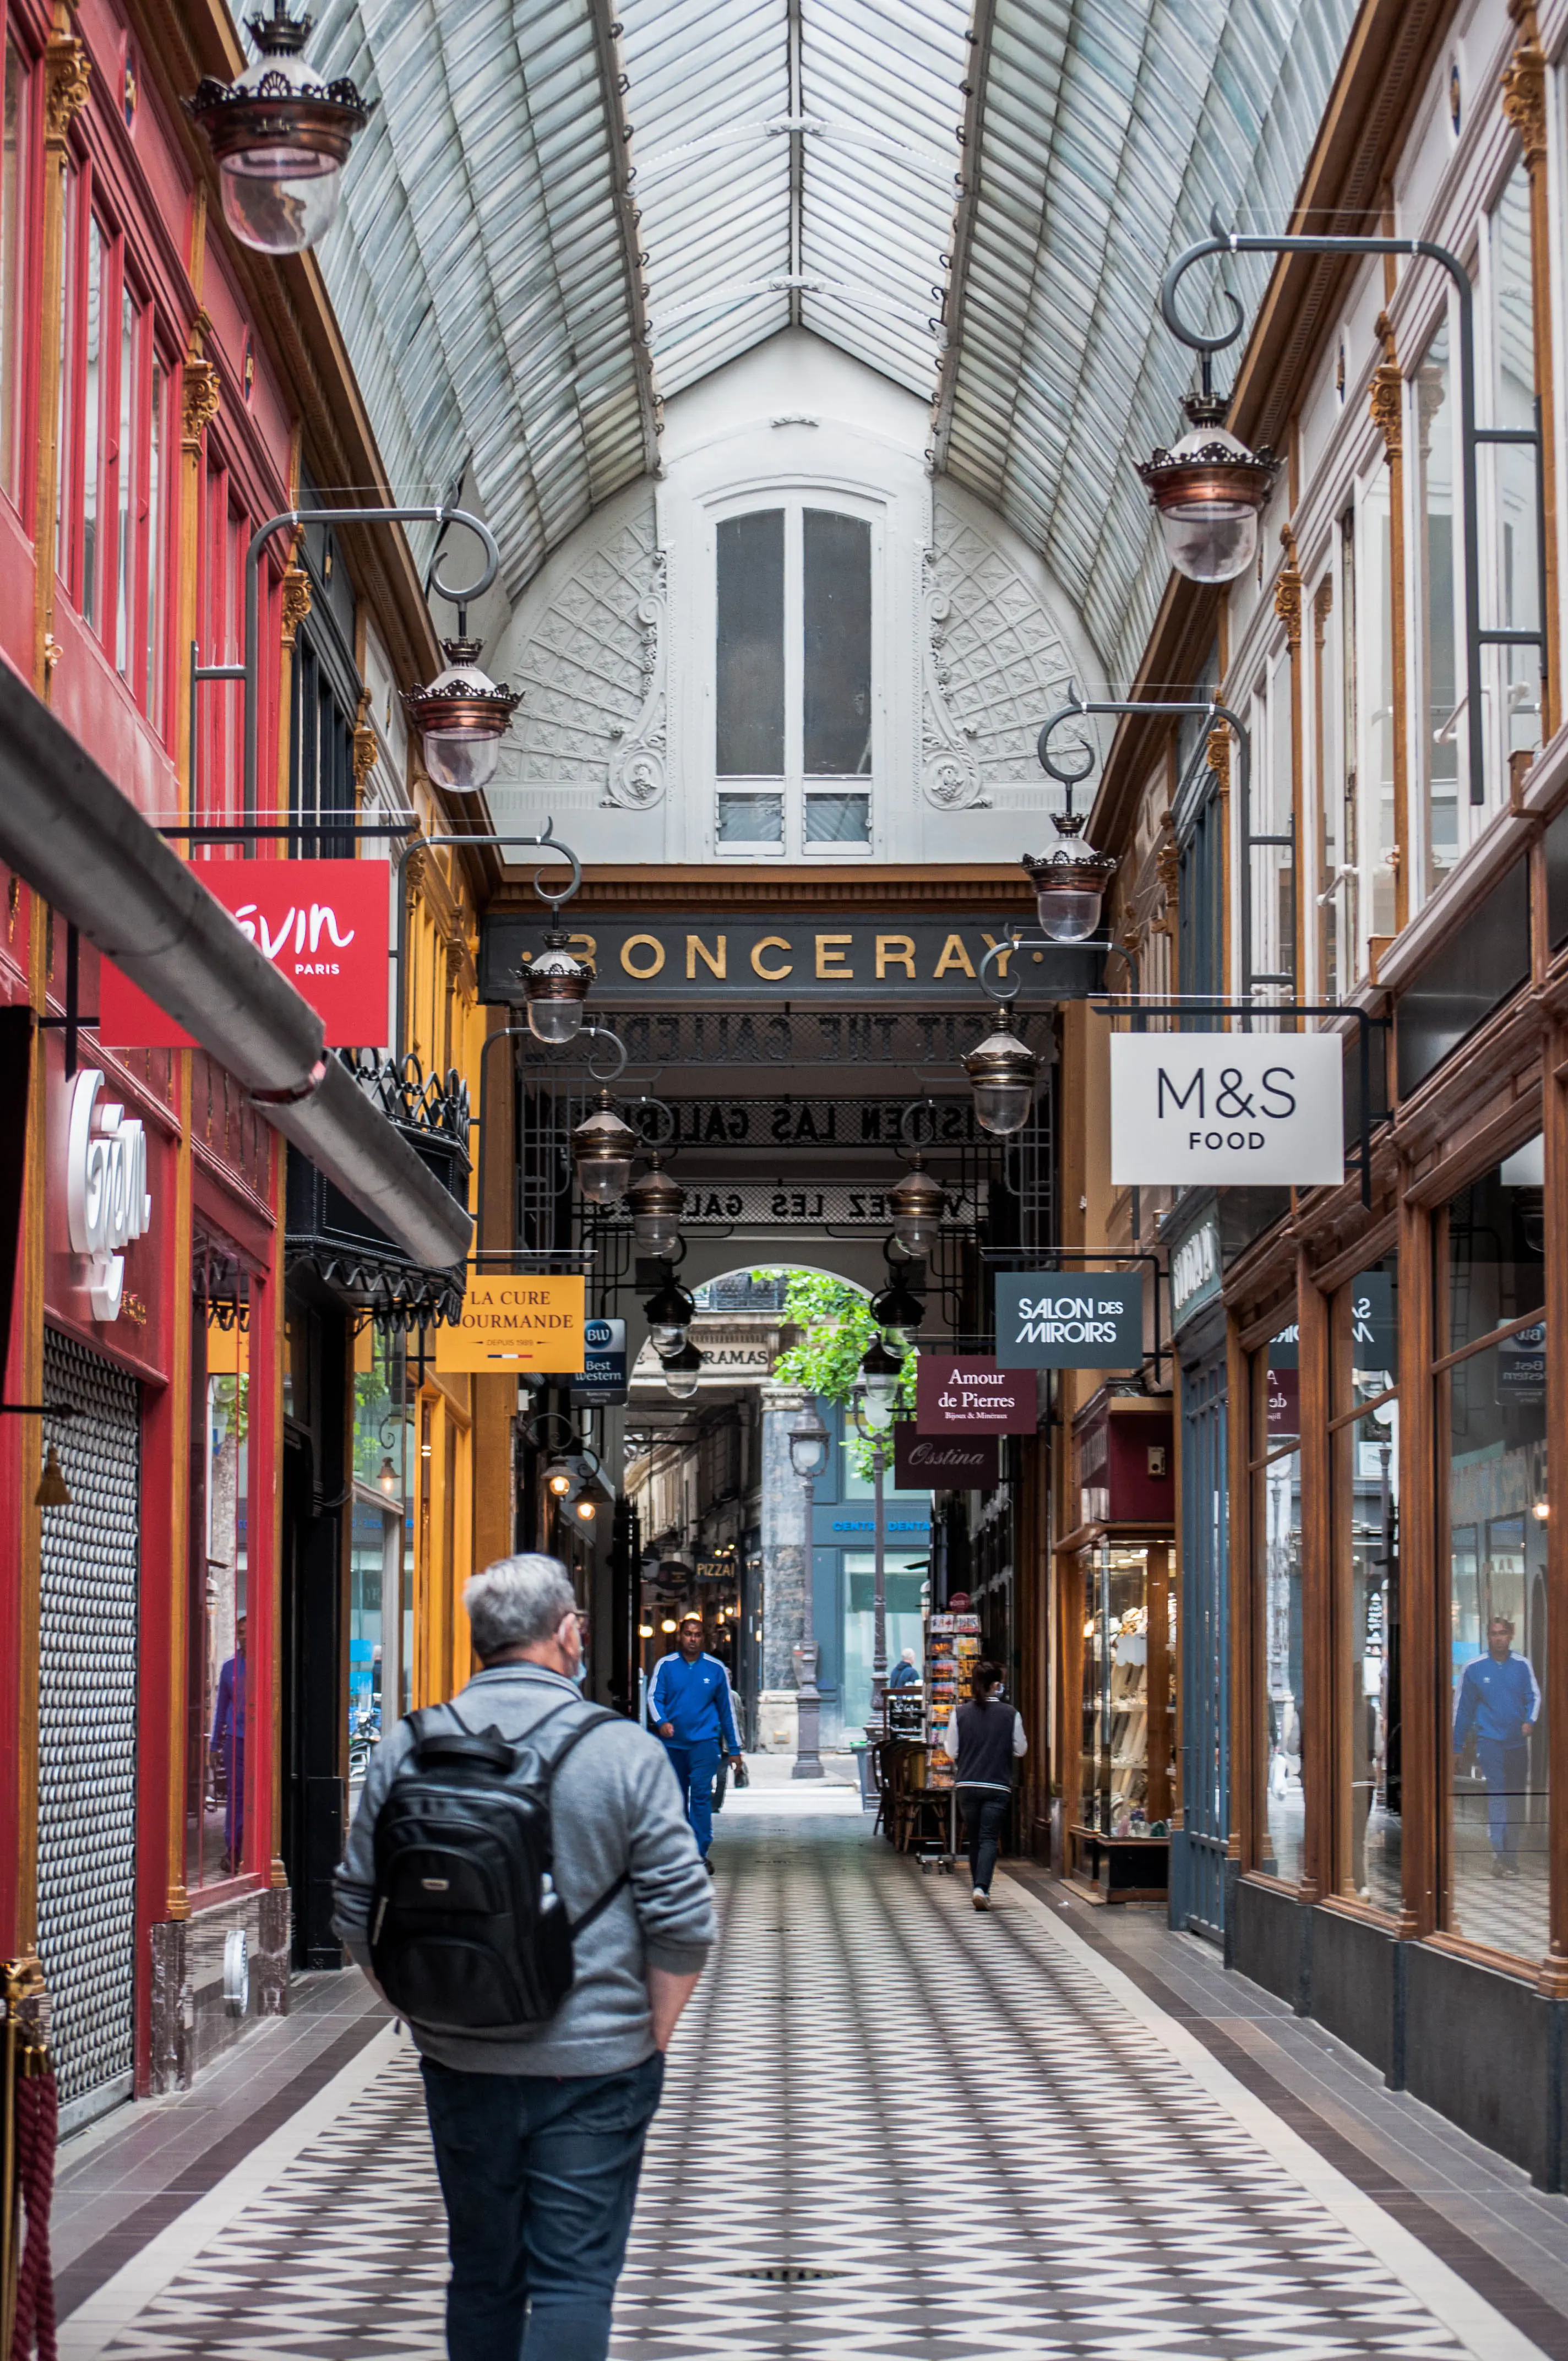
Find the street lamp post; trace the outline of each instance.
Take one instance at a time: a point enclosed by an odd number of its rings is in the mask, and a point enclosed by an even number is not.
[[[813,1632],[813,1532],[815,1482],[826,1470],[830,1438],[812,1396],[799,1426],[789,1431],[790,1463],[804,1485],[806,1511],[805,1569],[805,1626],[801,1645],[795,1653],[797,1685],[797,1747],[792,1778],[820,1779],[824,1774],[820,1756],[820,1697],[817,1683],[818,1652]]]

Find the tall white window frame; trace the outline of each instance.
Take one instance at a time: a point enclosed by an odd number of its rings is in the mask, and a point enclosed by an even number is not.
[[[705,765],[709,788],[709,847],[715,858],[731,860],[855,862],[876,858],[885,824],[886,740],[884,684],[888,674],[884,503],[840,488],[796,483],[784,486],[754,485],[709,506],[705,556],[708,598],[707,686],[704,721]],[[840,773],[806,771],[806,518],[808,512],[848,518],[866,527],[869,539],[869,707],[864,763]],[[783,514],[783,771],[718,770],[721,716],[719,577],[721,529],[727,524],[772,512]],[[863,829],[857,834],[827,834],[823,829],[854,825],[863,807]]]

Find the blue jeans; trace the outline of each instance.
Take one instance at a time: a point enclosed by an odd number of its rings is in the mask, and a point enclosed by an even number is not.
[[[1489,1839],[1495,1856],[1500,1860],[1517,1859],[1528,1779],[1529,1750],[1525,1743],[1510,1744],[1476,1736],[1475,1746],[1476,1759],[1486,1784]]]
[[[682,1792],[686,1816],[704,1858],[708,1854],[712,1839],[712,1792],[720,1760],[720,1748],[711,1741],[689,1746],[666,1740],[665,1747]]]
[[[432,2137],[448,2219],[452,2273],[445,2307],[449,2361],[606,2361],[615,2286],[623,2264],[647,2129],[661,2097],[664,2059],[657,2052],[635,2069],[600,2077],[549,2078],[460,2071],[424,2059],[422,2071]]]

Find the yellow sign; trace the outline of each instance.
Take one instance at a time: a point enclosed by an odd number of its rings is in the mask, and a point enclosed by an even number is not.
[[[441,1374],[528,1371],[565,1376],[584,1367],[586,1281],[582,1276],[505,1275],[469,1275],[460,1325],[443,1324],[435,1331],[435,1368]]]

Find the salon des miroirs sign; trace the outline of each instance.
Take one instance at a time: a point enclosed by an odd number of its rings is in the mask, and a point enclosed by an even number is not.
[[[986,1010],[978,973],[987,951],[1026,928],[1025,916],[977,917],[970,914],[867,916],[840,911],[751,918],[731,915],[668,917],[642,914],[586,920],[569,938],[571,950],[594,966],[593,1005],[603,1007],[776,1005],[784,1002],[928,1005],[940,1000]],[[480,966],[482,997],[501,1003],[518,998],[520,973],[543,943],[542,924],[535,915],[502,912],[484,920]],[[1026,953],[1028,997],[1050,998],[1093,983],[1079,946],[1053,946]],[[1017,953],[1003,950],[992,972],[1012,979]]]

